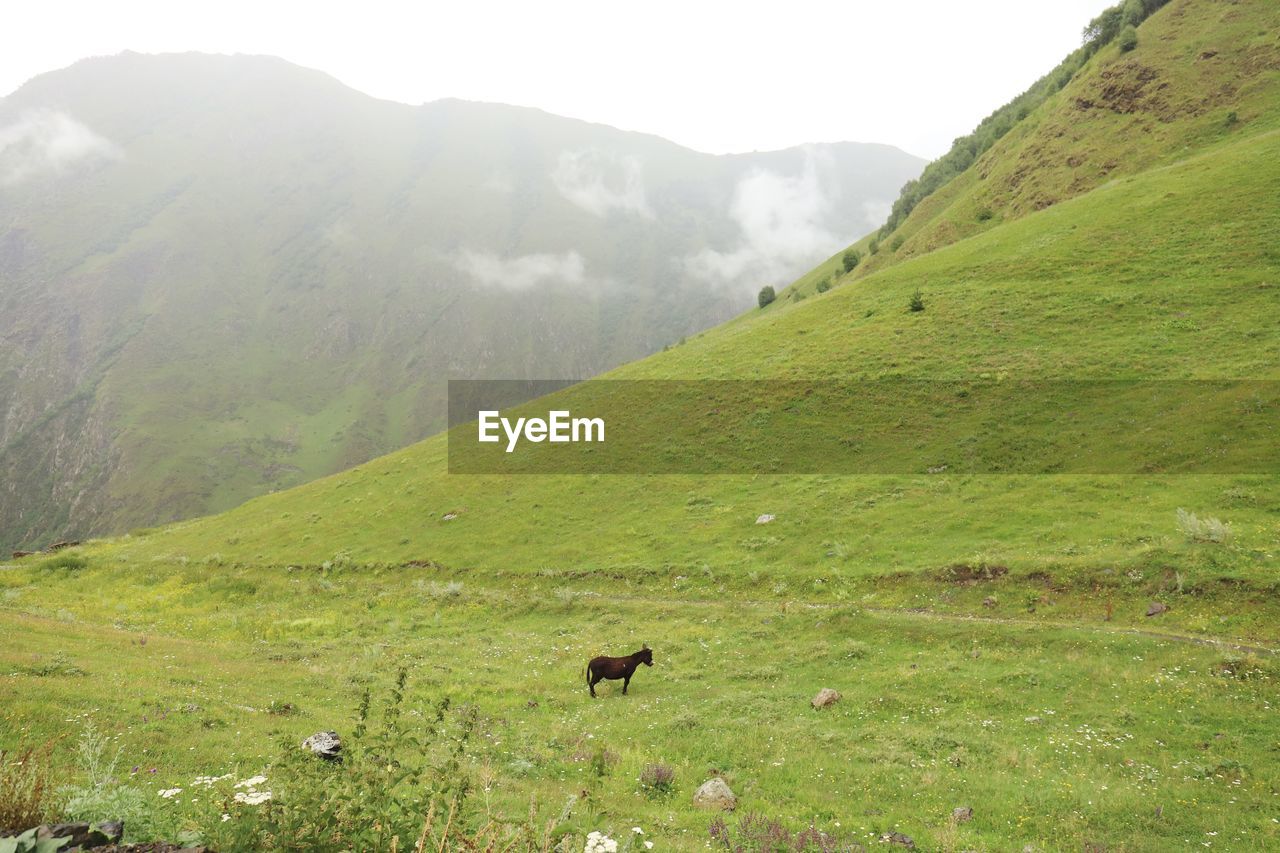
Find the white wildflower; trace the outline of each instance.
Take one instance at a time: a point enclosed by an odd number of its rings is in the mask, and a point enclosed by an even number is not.
[[[250,805],[259,805],[272,799],[272,793],[269,791],[252,791],[248,792],[239,792],[234,795],[234,802]]]
[[[259,785],[267,781],[267,777],[263,775],[257,775],[237,783],[235,787],[240,788],[254,789]]]
[[[182,789],[180,788],[169,788],[171,789],[160,790],[159,796],[166,799],[170,799],[181,793]]]

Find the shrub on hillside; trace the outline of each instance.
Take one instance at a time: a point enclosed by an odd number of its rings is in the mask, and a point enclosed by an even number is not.
[[[921,312],[925,310],[925,305],[921,290],[917,288],[909,300],[909,311],[914,312]]]
[[[776,297],[775,289],[771,286],[766,285],[759,291],[758,298],[758,304],[761,309],[775,301]]]
[[[842,254],[842,262],[843,270],[847,273],[851,271],[857,266],[861,259],[860,253],[856,249],[850,248]]]
[[[18,744],[13,750],[0,750],[0,835],[6,830],[18,831],[28,829],[57,818],[59,814],[54,798],[50,764],[53,742],[48,742],[40,746]]]
[[[1178,527],[1190,542],[1225,544],[1230,540],[1232,533],[1231,525],[1213,517],[1199,518],[1195,514],[1180,508],[1176,511]]]
[[[344,737],[342,761],[324,761],[300,747],[292,735],[281,741],[279,758],[269,771],[271,794],[250,804],[228,792],[202,828],[206,842],[215,849],[335,849],[380,850],[393,849],[393,837],[408,850],[434,814],[455,821],[472,786],[462,765],[467,744],[478,719],[475,711],[460,715],[452,713],[447,697],[409,722],[404,721],[404,689],[408,674],[402,669],[375,724],[368,690],[364,693],[350,737]]]
[[[816,289],[818,293],[824,293],[831,289],[830,277],[824,278],[817,283]]]
[[[639,779],[640,791],[649,799],[664,799],[674,793],[675,777],[675,770],[668,765],[660,763],[651,763],[644,766]]]
[[[732,828],[722,816],[714,819],[709,827],[712,848],[741,853],[772,853],[776,851],[796,851],[800,853],[832,853],[865,850],[860,844],[831,835],[819,829],[812,823],[805,829],[794,833],[779,821],[758,813],[748,813],[739,817]]]
[[[63,554],[46,560],[39,564],[39,569],[43,571],[56,572],[74,572],[87,568],[88,562],[84,557],[72,554]]]
[[[61,811],[68,820],[93,823],[118,820],[123,821],[127,840],[149,840],[164,835],[174,827],[162,823],[153,794],[150,798],[141,789],[123,782],[116,777],[123,747],[110,748],[111,738],[100,730],[90,721],[85,724],[76,749],[77,764],[82,780],[81,784],[62,787],[57,791],[62,803]]]
[[[1128,25],[1122,29],[1117,39],[1119,49],[1123,52],[1131,51],[1137,47],[1138,39],[1136,28],[1132,25]]]

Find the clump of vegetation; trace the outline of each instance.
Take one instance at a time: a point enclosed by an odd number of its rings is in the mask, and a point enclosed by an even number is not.
[[[1230,540],[1232,533],[1231,525],[1213,517],[1207,517],[1201,518],[1180,507],[1177,511],[1177,525],[1189,542],[1225,544]]]
[[[248,803],[229,794],[203,829],[206,840],[217,849],[392,849],[398,844],[409,850],[420,833],[428,832],[434,816],[446,813],[451,824],[469,793],[472,785],[461,763],[477,718],[475,710],[463,715],[452,714],[448,698],[408,724],[403,721],[406,671],[401,669],[378,721],[372,722],[370,692],[365,690],[351,735],[344,744],[342,762],[323,761],[299,747],[292,736],[281,742],[281,756],[270,770],[271,794]]]
[[[861,259],[860,253],[855,248],[849,248],[842,254],[842,266],[845,273],[852,271],[857,266]]]
[[[73,554],[62,554],[46,560],[39,564],[39,570],[47,572],[77,572],[87,567],[88,561],[83,557]]]
[[[608,775],[614,766],[618,764],[620,757],[615,753],[603,747],[597,747],[591,757],[591,766],[592,774],[598,778],[602,778]]]
[[[890,251],[896,252],[901,248],[904,243],[904,238],[900,235],[896,235],[890,242]]]
[[[674,794],[675,778],[675,769],[663,763],[652,763],[646,765],[642,770],[639,781],[641,791],[648,799],[664,799]]]
[[[58,816],[51,777],[51,756],[54,742],[50,741],[38,746],[20,745],[12,750],[0,750],[0,830],[8,829],[16,831],[34,827],[54,819]]]
[[[976,221],[983,222],[990,221],[994,216],[994,212],[988,207],[984,206],[977,211],[976,216]]]
[[[757,813],[747,813],[738,819],[735,826],[730,827],[722,816],[713,820],[708,829],[713,848],[740,853],[772,853],[776,851],[787,851],[832,853],[865,849],[856,843],[842,840],[819,829],[812,823],[805,829],[794,833],[779,821]]]
[[[918,287],[910,298],[908,305],[910,312],[921,312],[925,310],[925,305],[922,292]]]
[[[766,285],[758,292],[758,307],[763,308],[775,301],[776,297],[775,289],[772,286]]]
[[[1120,32],[1117,38],[1117,42],[1119,49],[1123,52],[1128,52],[1134,50],[1138,44],[1138,39],[1136,27],[1127,24]]]
[[[824,293],[830,290],[831,286],[830,277],[825,277],[817,283],[816,287],[817,293]]]
[[[58,651],[49,659],[29,667],[25,668],[24,672],[29,675],[40,677],[69,676],[78,677],[87,675],[86,671],[72,662],[64,652]]]
[[[1270,678],[1271,670],[1269,664],[1253,654],[1227,656],[1214,667],[1213,672],[1220,676],[1243,681],[1250,681]]]
[[[117,771],[122,751],[121,746],[111,751],[111,738],[89,721],[84,724],[76,750],[78,768],[83,778],[82,784],[60,787],[58,794],[63,803],[61,810],[69,820],[93,823],[112,820],[123,820],[127,839],[150,839],[164,835],[157,823],[158,816],[152,807],[153,803],[141,790],[117,779]]]
[[[879,238],[877,237],[873,237],[870,242],[868,247],[870,256],[878,253],[880,245]]]

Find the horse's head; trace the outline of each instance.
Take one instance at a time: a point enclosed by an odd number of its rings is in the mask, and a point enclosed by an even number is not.
[[[645,644],[641,651],[637,652],[634,656],[638,661],[643,663],[648,666],[653,666],[652,650]]]

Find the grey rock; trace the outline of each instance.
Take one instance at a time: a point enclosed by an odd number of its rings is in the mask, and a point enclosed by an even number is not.
[[[341,739],[335,731],[323,731],[306,738],[302,743],[302,747],[309,750],[314,754],[326,760],[334,761],[341,759]]]
[[[776,516],[772,514],[762,514],[757,517],[755,523],[758,525],[770,523],[776,519]]]
[[[813,708],[818,709],[829,707],[837,702],[842,698],[840,693],[833,689],[824,687],[817,693],[811,701]]]
[[[1146,617],[1151,617],[1156,616],[1165,612],[1169,609],[1168,606],[1160,602],[1152,602],[1149,606],[1146,612]]]
[[[724,780],[718,777],[713,777],[702,784],[693,795],[693,805],[704,808],[713,808],[731,811],[736,807],[736,797]]]
[[[880,838],[881,842],[897,845],[909,848],[915,848],[915,842],[911,837],[896,831],[895,832],[882,834]]]
[[[966,822],[972,820],[973,816],[973,807],[963,806],[954,808],[952,814],[952,820],[956,823]]]

